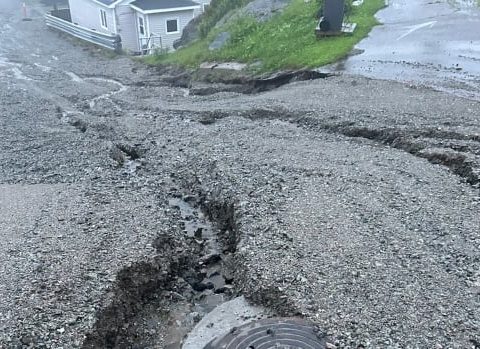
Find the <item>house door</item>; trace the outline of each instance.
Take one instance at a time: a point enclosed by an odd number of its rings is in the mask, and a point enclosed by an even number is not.
[[[139,14],[138,15],[138,31],[140,47],[141,52],[144,54],[150,49],[149,37],[147,28],[145,20],[145,17]]]

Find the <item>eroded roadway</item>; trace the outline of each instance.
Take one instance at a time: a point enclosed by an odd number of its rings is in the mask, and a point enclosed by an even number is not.
[[[46,29],[41,17],[42,7],[30,4],[32,22],[23,22],[18,0],[0,4],[0,347],[80,348],[87,333],[98,333],[98,317],[105,315],[104,309],[117,295],[115,287],[118,273],[142,286],[141,274],[131,272],[131,264],[149,269],[153,258],[169,263],[156,254],[152,241],[161,233],[178,242],[186,238],[167,199],[179,194],[196,195],[219,204],[234,201],[237,234],[242,237],[235,254],[235,285],[237,292],[284,314],[300,314],[316,322],[327,333],[329,341],[341,348],[371,347],[472,348],[480,341],[480,281],[478,160],[480,155],[479,103],[412,85],[347,76],[291,84],[270,92],[250,96],[233,93],[191,96],[188,89],[167,86],[160,75],[125,57],[113,58]],[[123,338],[102,338],[107,342],[163,348],[169,307],[152,321],[144,321],[141,304],[133,304],[138,313],[122,318],[114,332]],[[173,275],[178,294],[185,296],[190,286]],[[138,156],[127,155],[132,146]]]

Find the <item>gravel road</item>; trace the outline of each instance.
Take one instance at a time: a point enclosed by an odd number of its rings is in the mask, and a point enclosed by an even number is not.
[[[221,243],[225,279],[231,281],[225,296],[242,295],[280,315],[299,315],[314,321],[325,333],[331,348],[356,348],[361,344],[368,348],[478,348],[480,344],[480,140],[480,103],[420,87],[347,75],[289,84],[269,92],[249,95],[222,92],[204,96],[190,95],[189,89],[169,86],[165,81],[171,79],[128,58],[115,58],[46,29],[41,19],[41,5],[31,5],[32,22],[22,22],[14,0],[0,6],[0,298],[0,347],[5,348],[179,348],[183,329],[200,320],[202,314],[194,307],[205,290],[194,278],[205,273],[214,259],[205,243],[187,236],[189,219],[212,225]],[[172,198],[179,198],[194,208],[187,218],[178,204],[172,205]]]

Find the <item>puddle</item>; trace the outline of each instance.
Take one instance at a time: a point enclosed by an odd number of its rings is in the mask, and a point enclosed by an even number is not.
[[[84,114],[83,112],[79,111],[68,110],[64,110],[61,114],[60,119],[61,122],[66,124],[72,122],[72,117],[79,116],[77,115],[83,116]]]
[[[206,238],[211,245],[215,239],[213,239],[212,225],[206,223],[206,219],[204,215],[200,210],[196,209],[187,202],[179,198],[173,198],[169,200],[169,205],[174,208],[179,209],[183,220],[184,230],[188,238],[197,238],[199,239]],[[218,249],[218,242],[211,248]]]

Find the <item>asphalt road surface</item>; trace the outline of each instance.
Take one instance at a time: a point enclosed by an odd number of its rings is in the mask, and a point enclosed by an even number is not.
[[[23,21],[18,1],[0,2],[0,348],[176,348],[180,348],[182,336],[214,305],[240,294],[280,316],[301,316],[316,323],[332,348],[451,348],[477,348],[480,341],[480,173],[480,103],[420,86],[348,75],[289,84],[272,91],[249,95],[222,91],[222,85],[211,86],[211,94],[196,96],[193,88],[171,86],[169,82],[184,79],[175,72],[158,72],[126,57],[115,57],[47,29],[42,20],[43,6],[29,3],[31,21]],[[204,283],[220,273],[227,286]]]
[[[346,61],[333,65],[334,70],[381,79],[386,79],[427,86],[470,98],[480,99],[480,12],[480,8],[475,1],[451,0],[432,1],[428,0],[413,1],[409,0],[390,0],[386,8],[380,11],[376,16],[382,25],[375,27],[367,38],[357,45],[356,49],[360,54],[349,57]]]

